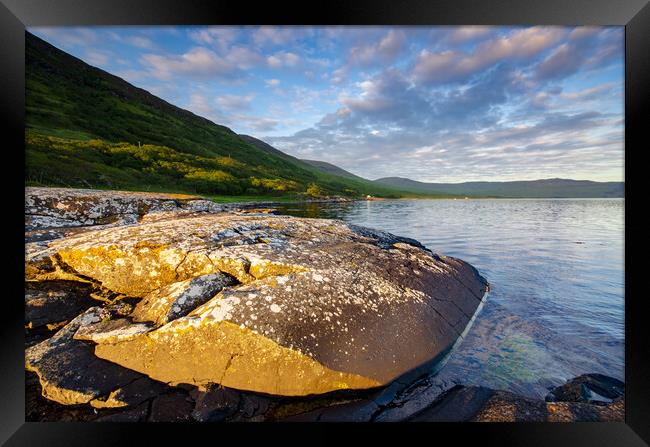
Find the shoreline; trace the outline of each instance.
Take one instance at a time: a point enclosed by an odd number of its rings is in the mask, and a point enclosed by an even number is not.
[[[289,205],[301,205],[315,203],[346,203],[376,201],[440,200],[460,201],[465,200],[604,200],[625,199],[625,197],[516,197],[462,196],[422,196],[400,197],[361,197],[351,198],[338,196],[324,197],[325,198],[274,200],[274,196],[269,196],[269,200],[233,201],[226,201],[231,198],[240,196],[211,196],[185,192],[151,191],[120,189],[80,188],[60,186],[25,185],[25,188],[71,189],[82,191],[96,191],[158,195],[164,195],[180,200],[203,199],[224,207],[228,210],[239,208],[244,209],[263,207]],[[226,199],[225,201],[215,200],[216,197]]]

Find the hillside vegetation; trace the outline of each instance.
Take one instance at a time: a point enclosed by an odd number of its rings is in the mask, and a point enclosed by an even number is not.
[[[624,197],[624,182],[598,182],[582,180],[561,179],[557,178],[527,181],[491,182],[467,182],[454,184],[448,183],[426,183],[398,177],[377,179],[375,183],[421,194],[434,194],[479,197],[541,198],[617,198]]]
[[[91,66],[51,45],[30,33],[26,33],[26,182],[32,185],[42,185],[188,192],[205,194],[246,195],[268,195],[305,194],[310,187],[325,194],[356,196],[367,194],[396,198],[400,193],[394,188],[363,180],[352,180],[328,174],[285,154],[260,149],[231,130],[173,105],[102,70]]]

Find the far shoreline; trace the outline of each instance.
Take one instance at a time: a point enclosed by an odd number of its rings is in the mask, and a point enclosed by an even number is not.
[[[238,207],[246,209],[252,208],[289,205],[298,205],[332,203],[374,202],[379,201],[444,200],[454,201],[475,200],[600,200],[625,199],[625,197],[520,197],[486,196],[420,196],[398,197],[378,197],[372,196],[358,197],[329,196],[309,198],[298,198],[290,196],[239,196],[217,195],[205,195],[175,190],[141,190],[103,188],[99,187],[85,188],[76,188],[72,189],[87,190],[96,190],[166,194],[176,196],[188,198],[193,197],[206,199],[218,204],[234,208]],[[53,188],[70,188],[66,186],[38,185],[25,184],[25,188],[32,187]]]

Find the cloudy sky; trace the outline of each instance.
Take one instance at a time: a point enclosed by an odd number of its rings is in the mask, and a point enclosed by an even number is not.
[[[605,181],[623,181],[624,135],[624,28],[618,27],[293,27],[137,27],[33,28],[29,30],[58,47],[168,101],[236,131],[257,137],[296,157],[328,161],[368,179],[397,175],[427,182],[456,182],[478,180],[525,180],[556,177]]]

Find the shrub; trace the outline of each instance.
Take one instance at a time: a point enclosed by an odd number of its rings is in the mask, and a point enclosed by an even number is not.
[[[314,183],[310,183],[307,188],[306,193],[308,196],[313,197],[321,197],[325,195],[326,195],[324,190],[321,187]]]
[[[298,188],[298,183],[294,181],[290,180],[282,179],[275,179],[261,178],[251,177],[251,185],[262,188],[263,190],[274,191],[279,191],[281,192],[295,190]]]

